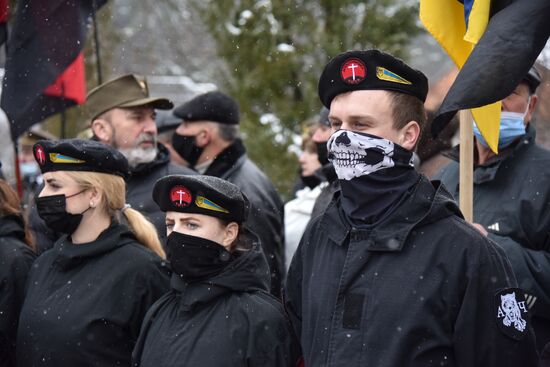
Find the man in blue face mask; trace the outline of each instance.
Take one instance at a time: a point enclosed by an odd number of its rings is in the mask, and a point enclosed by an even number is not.
[[[310,221],[289,268],[284,297],[286,307],[296,332],[300,336],[305,366],[375,366],[379,367],[440,365],[477,367],[522,365],[534,367],[537,358],[534,339],[523,295],[501,250],[462,219],[459,209],[451,196],[439,182],[432,183],[413,168],[413,152],[426,118],[423,103],[429,90],[426,76],[389,54],[376,50],[341,53],[329,62],[320,77],[318,91],[322,104],[328,108],[332,134],[327,143],[329,161],[333,163],[340,185],[324,213]]]
[[[533,67],[510,95],[502,100],[502,107],[498,155],[491,151],[475,127],[475,158],[473,179],[474,183],[474,206],[473,210],[475,226],[483,234],[499,244],[506,251],[519,283],[525,290],[539,349],[550,341],[550,163],[550,152],[535,144],[535,128],[531,122],[538,100],[536,91],[541,81],[540,73]],[[443,168],[437,175],[458,201],[459,171],[458,147],[446,154],[455,161]]]

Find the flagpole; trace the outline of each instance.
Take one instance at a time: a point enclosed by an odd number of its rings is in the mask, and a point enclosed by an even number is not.
[[[96,59],[98,85],[102,85],[102,70],[101,66],[100,47],[98,29],[97,23],[96,14],[97,5],[96,0],[92,0],[92,15],[91,13],[92,18],[94,33],[94,39]]]
[[[466,221],[473,223],[473,154],[474,150],[473,145],[473,118],[470,110],[461,110],[459,115],[460,125],[460,171],[459,194],[459,205]]]
[[[65,110],[66,110],[65,89],[65,81],[63,80],[61,84],[61,102],[63,106],[62,105],[61,114],[61,138],[64,139],[66,138],[66,115]]]
[[[16,185],[16,190],[20,200],[23,200],[23,189],[21,173],[20,169],[19,152],[18,146],[17,141],[14,141],[14,154],[15,152],[14,159],[15,167]]]

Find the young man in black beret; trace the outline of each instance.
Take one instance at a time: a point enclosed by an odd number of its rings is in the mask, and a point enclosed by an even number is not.
[[[341,186],[324,214],[310,223],[291,264],[285,289],[286,306],[301,341],[306,366],[371,366],[384,367],[407,366],[536,366],[535,344],[523,291],[518,288],[508,261],[501,250],[464,221],[453,199],[441,184],[430,182],[413,169],[412,154],[425,119],[424,103],[429,84],[423,74],[390,55],[376,50],[344,52],[327,63],[319,82],[319,95],[323,104],[329,109],[333,134],[328,142],[329,159],[333,162]]]
[[[498,154],[492,152],[478,130],[474,129],[476,135],[475,144],[473,183],[474,193],[473,213],[477,228],[485,235],[503,248],[510,261],[519,283],[527,293],[527,302],[533,315],[532,323],[536,334],[539,351],[550,339],[550,152],[535,143],[535,126],[531,122],[538,99],[536,91],[542,80],[536,68],[532,67],[510,95],[503,99],[501,116]],[[459,194],[459,146],[446,154],[453,160],[436,175],[458,200]]]
[[[218,91],[200,95],[174,109],[174,115],[183,120],[173,136],[173,147],[191,166],[201,174],[220,177],[238,186],[250,200],[252,208],[247,225],[260,236],[262,247],[267,257],[272,274],[271,292],[275,295],[280,295],[281,285],[284,273],[284,249],[283,204],[271,181],[247,156],[245,146],[239,138],[239,105],[230,97]]]

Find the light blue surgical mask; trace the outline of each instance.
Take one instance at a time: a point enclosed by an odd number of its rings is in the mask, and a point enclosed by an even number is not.
[[[33,178],[39,175],[40,174],[40,170],[38,165],[34,162],[22,162],[24,163],[20,163],[20,171],[23,178],[29,177]]]
[[[498,146],[499,150],[508,146],[519,137],[525,134],[525,128],[524,119],[527,114],[529,106],[529,99],[527,110],[523,113],[501,111],[499,138]],[[475,137],[483,146],[488,147],[488,144],[481,134],[475,122],[474,121],[473,129]]]

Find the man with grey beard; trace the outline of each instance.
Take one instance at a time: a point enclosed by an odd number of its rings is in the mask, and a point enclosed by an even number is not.
[[[194,174],[194,170],[170,164],[170,154],[166,147],[157,141],[157,129],[155,121],[156,114],[154,109],[167,110],[173,107],[172,102],[164,98],[150,97],[145,77],[131,74],[122,76],[107,82],[95,88],[88,93],[86,105],[88,116],[90,116],[93,138],[117,149],[127,158],[130,168],[130,174],[127,183],[127,201],[134,209],[138,210],[148,218],[155,226],[162,240],[166,233],[164,214],[153,201],[151,195],[152,187],[159,178],[174,174]]]
[[[132,74],[123,76],[109,81],[95,88],[88,93],[85,108],[91,122],[90,126],[93,133],[93,139],[112,146],[118,150],[127,158],[130,168],[129,176],[126,182],[127,191],[126,200],[131,207],[139,211],[149,219],[156,227],[161,243],[165,243],[166,229],[164,215],[152,199],[151,193],[154,185],[158,179],[167,175],[178,174],[196,174],[194,170],[171,164],[169,150],[157,141],[157,129],[155,121],[155,109],[165,110],[173,108],[172,102],[164,98],[150,97],[146,81],[144,77]],[[51,248],[60,235],[52,231],[37,214],[34,204],[31,208],[29,222],[31,231],[35,234],[36,242],[36,249],[39,254]]]

